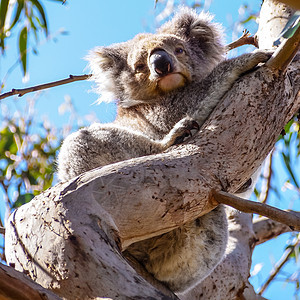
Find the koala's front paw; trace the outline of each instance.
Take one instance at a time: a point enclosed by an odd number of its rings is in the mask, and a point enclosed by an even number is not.
[[[275,51],[271,49],[271,50],[266,49],[264,50],[258,49],[252,52],[253,59],[263,63],[264,62],[265,62],[270,59],[271,55],[272,56],[274,52]]]
[[[161,151],[165,150],[171,146],[179,144],[184,142],[187,137],[193,136],[194,131],[198,131],[200,128],[199,124],[193,119],[189,117],[185,117],[185,118],[181,120],[177,123],[175,125],[169,133],[163,140],[159,141],[158,141]]]
[[[200,128],[197,122],[193,119],[189,117],[186,117],[177,123],[172,130],[172,137],[173,141],[172,145],[175,145],[180,144],[184,142],[186,138],[193,136],[194,131],[198,131]]]
[[[254,52],[247,54],[246,67],[246,69],[250,70],[251,69],[258,65],[260,63],[264,63],[269,60],[272,55],[275,52],[271,50],[255,50]]]

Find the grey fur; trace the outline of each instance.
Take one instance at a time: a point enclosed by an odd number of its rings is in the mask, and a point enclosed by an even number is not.
[[[182,9],[172,20],[161,27],[156,34],[142,34],[127,42],[105,47],[96,48],[89,56],[90,64],[100,93],[109,101],[113,99],[118,101],[118,115],[116,120],[109,124],[94,124],[70,135],[63,143],[58,160],[58,172],[60,180],[67,180],[89,170],[112,163],[132,158],[161,152],[173,145],[176,138],[184,135],[194,119],[201,126],[224,95],[241,74],[252,69],[259,63],[267,61],[269,55],[263,52],[246,54],[231,60],[223,61],[224,49],[222,42],[222,32],[217,24],[211,22],[211,17],[206,14],[197,15],[193,10]],[[202,217],[164,235],[131,245],[126,251],[127,255],[132,255],[142,263],[148,271],[176,292],[186,291],[205,278],[221,260],[225,251],[227,240],[227,224],[223,206],[219,207]],[[167,79],[159,77],[149,66],[149,58],[155,49],[162,49],[167,52],[174,65],[174,69],[178,74],[174,78],[179,82],[177,86]],[[184,52],[175,50],[179,47],[183,48]],[[170,87],[175,90],[165,92]]]

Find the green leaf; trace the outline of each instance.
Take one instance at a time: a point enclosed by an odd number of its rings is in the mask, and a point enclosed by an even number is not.
[[[278,37],[274,42],[273,44],[276,46],[278,46],[281,42],[281,38],[283,38],[287,39],[293,36],[296,31],[300,26],[300,11],[296,11],[290,18],[286,24],[284,28]]]
[[[289,155],[287,155],[283,153],[282,152],[282,156],[286,167],[288,172],[290,175],[293,182],[298,189],[299,187],[299,186],[296,179],[293,171],[290,164],[290,159]]]
[[[290,18],[287,23],[282,32],[282,36],[285,38],[289,38],[293,36],[293,35],[299,27],[300,25],[300,11],[296,11]]]
[[[20,17],[20,15],[24,7],[24,0],[18,0],[18,5],[13,21],[9,29],[9,31],[15,26],[18,21]]]
[[[250,15],[248,18],[243,21],[241,21],[241,24],[245,24],[252,20],[256,20],[256,16],[254,15]]]
[[[19,49],[20,57],[22,65],[22,69],[23,69],[24,76],[26,75],[27,67],[27,27],[25,27],[21,30],[19,38]]]
[[[4,52],[5,48],[5,43],[4,41],[5,37],[4,28],[6,16],[9,0],[1,0],[0,3],[0,46]]]
[[[42,28],[44,28],[46,36],[48,36],[48,30],[46,16],[44,10],[44,9],[38,0],[31,0],[32,4],[36,7],[39,12],[42,19],[41,25],[42,23]]]
[[[259,198],[260,194],[260,193],[255,187],[254,189],[254,193],[257,199]]]
[[[18,150],[14,140],[13,133],[8,129],[10,128],[6,127],[0,132],[0,158],[2,158],[6,159],[5,152],[8,151],[12,154],[16,154]]]
[[[35,37],[35,38],[38,43],[38,36],[37,31],[38,29],[33,21],[33,19],[31,17],[27,19],[30,21],[30,25],[33,30]],[[40,23],[38,18],[36,17],[35,17],[38,21],[40,27],[43,27]]]
[[[293,125],[294,121],[292,118],[285,126],[284,128],[286,133],[287,132],[288,133],[289,132],[292,125]]]
[[[35,196],[31,193],[25,193],[27,194],[19,195],[19,196],[15,202],[14,203],[12,208],[16,208],[22,206],[22,205],[27,203],[31,201],[34,197]]]
[[[4,30],[4,28],[6,16],[7,10],[8,8],[9,0],[1,0],[0,5],[0,30],[3,34]]]

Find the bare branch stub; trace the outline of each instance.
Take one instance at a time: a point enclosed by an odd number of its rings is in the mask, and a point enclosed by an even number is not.
[[[230,51],[231,50],[247,44],[255,46],[257,49],[258,47],[258,45],[257,40],[255,36],[251,36],[248,30],[245,29],[243,32],[242,36],[235,41],[231,43],[226,46],[226,51]]]

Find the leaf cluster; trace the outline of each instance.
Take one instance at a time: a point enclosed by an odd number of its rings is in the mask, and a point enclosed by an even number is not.
[[[29,202],[33,197],[51,186],[54,178],[55,162],[56,153],[60,144],[60,140],[58,140],[57,135],[53,128],[49,125],[47,121],[36,123],[32,114],[25,114],[16,113],[13,117],[5,115],[0,131],[0,186],[5,195],[8,206],[10,210],[20,206],[25,203]]]
[[[21,28],[19,30],[18,44],[19,50],[19,59],[21,63],[23,73],[25,77],[27,70],[27,64],[28,42],[30,34],[34,35],[36,43],[38,43],[40,31],[44,33],[47,38],[48,34],[48,24],[45,10],[41,2],[37,0],[19,0],[15,1],[7,0],[1,0],[0,5],[0,46],[3,55],[6,49],[6,41],[11,35],[14,29],[16,29],[18,23],[20,23]],[[64,0],[51,0],[57,2],[64,3]],[[36,48],[32,49],[36,54]]]

